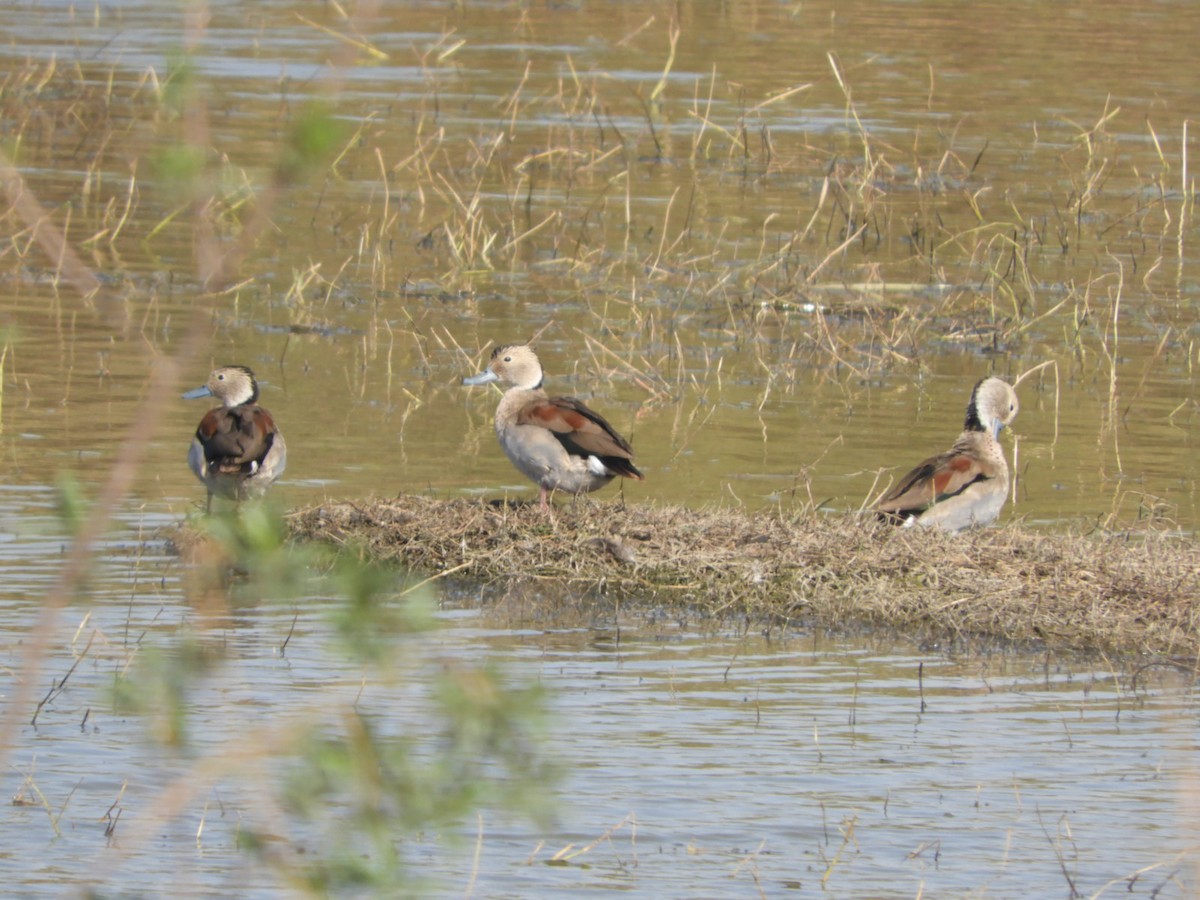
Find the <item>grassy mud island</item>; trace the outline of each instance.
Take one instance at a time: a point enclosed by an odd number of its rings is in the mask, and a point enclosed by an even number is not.
[[[294,538],[336,544],[374,559],[393,561],[432,576],[451,573],[512,586],[542,581],[573,592],[601,592],[608,598],[672,605],[709,615],[747,615],[769,620],[837,626],[881,626],[909,630],[934,639],[999,639],[1058,648],[1163,655],[1193,667],[1200,643],[1200,553],[1194,540],[1160,533],[1042,534],[1014,525],[949,536],[933,530],[896,528],[859,516],[779,511],[753,514],[733,509],[690,510],[684,507],[584,501],[559,505],[550,520],[529,506],[404,495],[395,498],[325,503],[293,512],[288,521]]]

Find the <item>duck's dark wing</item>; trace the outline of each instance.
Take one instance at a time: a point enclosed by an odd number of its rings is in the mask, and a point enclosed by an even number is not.
[[[643,475],[632,463],[633,450],[626,440],[617,433],[604,418],[575,398],[555,397],[532,401],[517,411],[517,424],[532,425],[551,431],[570,454],[582,457],[595,456],[614,474],[637,480],[643,480]]]
[[[925,460],[906,475],[877,503],[875,509],[879,512],[904,518],[918,514],[933,504],[958,494],[977,481],[993,478],[998,474],[996,467],[981,456],[969,442],[961,439],[950,451]]]

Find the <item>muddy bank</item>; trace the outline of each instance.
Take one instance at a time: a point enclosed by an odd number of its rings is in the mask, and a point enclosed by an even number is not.
[[[1195,541],[1159,534],[1039,534],[1013,526],[954,536],[888,527],[864,518],[813,514],[748,514],[732,509],[710,510],[584,502],[559,506],[550,520],[531,507],[505,507],[478,501],[401,496],[395,499],[328,503],[293,512],[287,519],[294,538],[352,546],[369,557],[395,561],[430,575],[448,571],[485,580],[552,580],[571,590],[602,589],[614,596],[691,606],[712,614],[748,614],[823,625],[879,625],[916,631],[937,638],[996,638],[1055,647],[1194,657],[1200,646],[1200,549]]]

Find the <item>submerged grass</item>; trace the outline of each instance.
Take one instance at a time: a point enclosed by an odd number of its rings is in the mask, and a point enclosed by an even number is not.
[[[715,616],[730,615],[838,627],[866,625],[902,628],[936,640],[998,639],[1047,647],[1180,657],[1193,667],[1200,648],[1200,551],[1195,542],[1160,533],[1040,534],[1013,525],[955,536],[887,526],[868,517],[834,516],[808,510],[752,514],[733,509],[694,510],[673,506],[579,503],[559,507],[549,520],[531,507],[406,495],[395,498],[321,504],[294,512],[288,519],[293,537],[336,544],[369,558],[393,560],[427,573],[455,573],[515,587],[538,581],[558,587],[546,595],[597,591],[612,598],[675,605]]]

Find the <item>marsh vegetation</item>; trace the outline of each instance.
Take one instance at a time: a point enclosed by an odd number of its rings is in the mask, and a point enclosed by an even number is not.
[[[1194,142],[1196,58],[1179,36],[1200,29],[1200,14],[1184,1],[1144,10],[1113,3],[948,17],[933,5],[744,3],[260,5],[256,9],[56,6],[0,11],[9,41],[0,88],[0,445],[14,502],[5,508],[8,673],[2,745],[23,822],[37,814],[64,851],[28,880],[106,889],[114,872],[164,834],[171,848],[150,880],[179,871],[182,845],[213,852],[222,862],[187,868],[201,887],[250,883],[320,893],[366,884],[418,884],[421,830],[445,828],[476,850],[435,869],[473,890],[486,835],[455,828],[488,803],[545,813],[531,787],[555,774],[538,752],[543,693],[467,651],[440,656],[430,620],[477,594],[501,599],[509,630],[482,639],[520,667],[522,628],[555,630],[546,616],[583,596],[590,617],[570,621],[622,657],[622,613],[640,598],[655,642],[662,604],[701,619],[714,648],[761,620],[769,640],[812,636],[812,666],[825,659],[820,626],[902,625],[935,646],[981,649],[1000,635],[1040,648],[1047,673],[1066,649],[1145,654],[1172,665],[1160,681],[1132,680],[1140,660],[1078,666],[1106,696],[1090,710],[1145,716],[1139,727],[1168,734],[1190,697],[1156,720],[1155,694],[1196,671],[1197,367]],[[552,391],[588,398],[632,441],[647,478],[541,520],[479,500],[530,496],[494,443],[491,396],[461,390],[493,343],[536,338]],[[199,413],[176,396],[218,363],[252,365],[289,444],[289,471],[272,496],[289,521],[261,507],[203,525],[220,551],[214,568],[164,558],[158,526],[176,524],[204,498],[183,461]],[[1032,371],[1007,449],[1017,480],[1000,529],[953,540],[866,525],[855,515],[916,460],[949,444],[974,381]],[[1107,869],[1103,835],[1072,864],[1071,822],[1038,822],[1038,847],[1071,893],[1194,888],[1195,834],[1178,828],[1173,845],[1136,848]],[[878,889],[875,849],[857,845],[851,799],[829,797],[845,817],[797,840],[819,850],[797,881],[860,892]],[[919,874],[907,896],[938,886],[933,818],[899,838]],[[767,893],[790,878],[779,871],[747,852],[733,860],[748,892]],[[66,732],[121,759],[100,778],[84,778]],[[574,834],[588,848],[637,834],[636,816]],[[585,874],[560,847],[544,892]],[[122,850],[94,872],[66,871],[108,843]],[[1073,668],[1046,688],[1070,698]],[[127,773],[163,754],[143,784]],[[521,602],[540,593],[548,603],[534,615]],[[39,746],[66,761],[39,768]],[[1176,813],[1146,810],[1163,831]]]
[[[769,631],[816,623],[830,629],[871,625],[900,629],[934,640],[994,643],[1172,657],[1190,671],[1200,649],[1200,555],[1194,543],[1160,535],[1131,540],[1128,536],[1042,535],[1014,527],[949,536],[893,527],[867,518],[835,517],[803,511],[789,517],[667,507],[578,504],[561,510],[549,522],[530,507],[401,497],[386,501],[325,504],[293,513],[289,530],[301,539],[318,541],[366,559],[389,560],[435,577],[474,578],[493,584],[496,594],[529,597],[531,585],[541,584],[549,598],[571,591],[591,597],[602,609],[621,602],[678,606],[703,617],[754,621]]]

